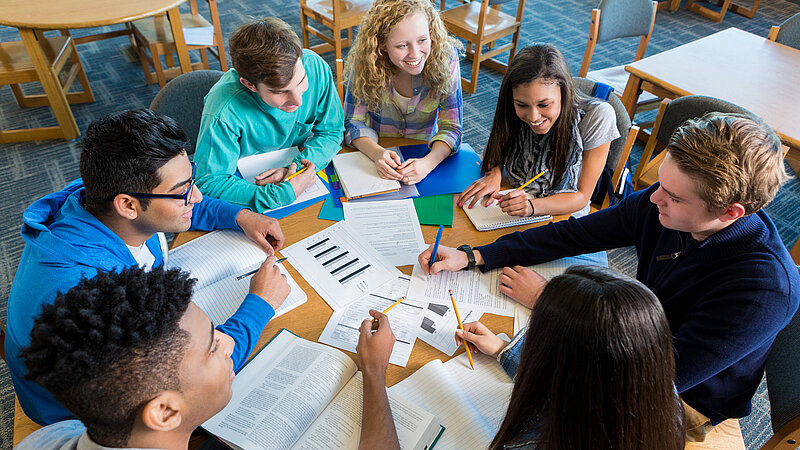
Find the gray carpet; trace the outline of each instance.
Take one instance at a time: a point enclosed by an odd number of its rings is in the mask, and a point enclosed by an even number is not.
[[[78,176],[78,150],[76,142],[46,141],[0,146],[0,192],[4,192],[0,200],[0,317],[5,317],[5,304],[23,246],[19,233],[22,211],[34,200],[61,187]],[[124,37],[80,45],[79,51],[96,97],[95,103],[72,106],[80,130],[84,130],[93,118],[122,109],[146,107],[157,93],[157,85],[146,86],[138,61]],[[558,46],[564,53],[574,73],[578,70],[587,38],[590,11],[597,3],[591,0],[529,1],[527,1],[520,46],[535,42],[549,42]],[[763,1],[755,18],[751,20],[729,13],[720,25],[681,9],[674,13],[659,12],[647,54],[652,55],[732,26],[766,36],[771,25],[780,23],[800,10],[800,5],[784,0]],[[482,68],[477,93],[464,97],[464,139],[481,152],[486,143],[502,75]],[[224,36],[228,36],[240,24],[252,17],[275,15],[281,17],[299,30],[299,7],[296,2],[225,0],[219,3]],[[800,200],[800,185],[794,176],[767,209],[777,224],[784,242],[791,245],[800,234],[800,210],[796,206]],[[0,88],[0,125],[3,129],[57,124],[47,108],[19,109],[9,88]],[[770,436],[768,402],[762,389],[754,401],[754,413],[741,423],[748,448],[757,448]],[[11,448],[13,413],[12,388],[4,363],[0,366],[0,448]],[[597,69],[628,62],[635,52],[636,42],[599,44],[593,59],[592,68]],[[610,265],[628,273],[635,269],[636,257],[632,249],[622,249],[610,253]],[[15,29],[0,27],[0,41],[19,40],[19,35]],[[87,34],[85,30],[77,30],[75,36]],[[219,68],[213,60],[211,68]]]

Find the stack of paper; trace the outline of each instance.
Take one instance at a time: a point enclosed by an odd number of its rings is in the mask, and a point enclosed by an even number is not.
[[[214,44],[214,30],[213,26],[200,16],[196,15],[182,14],[181,17],[182,28],[186,45],[210,46]]]

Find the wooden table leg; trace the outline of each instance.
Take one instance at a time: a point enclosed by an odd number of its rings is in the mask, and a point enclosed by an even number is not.
[[[183,32],[179,8],[177,7],[171,9],[167,12],[176,48],[181,69],[181,73],[187,73],[192,71],[191,63]]]
[[[62,88],[57,75],[43,55],[39,40],[44,38],[43,32],[25,28],[18,28],[27,51],[47,97],[51,108],[57,120],[63,135],[64,139],[71,140],[77,138],[80,134],[77,124],[71,110],[66,96]]]
[[[642,83],[642,79],[633,74],[630,74],[621,100],[623,105],[626,109],[632,121],[635,114],[640,90]]]

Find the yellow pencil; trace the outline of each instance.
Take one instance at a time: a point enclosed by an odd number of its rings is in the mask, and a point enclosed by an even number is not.
[[[305,166],[300,170],[289,176],[283,180],[284,182],[288,181],[295,176],[296,176],[303,172],[309,166]]]
[[[403,301],[405,297],[401,297],[400,299],[395,302],[383,311],[382,314],[386,314],[395,306]]]
[[[455,300],[451,290],[448,290],[452,303],[453,307],[460,329],[464,331],[463,323],[461,321],[460,316],[458,312]],[[468,343],[465,339],[464,341],[464,345],[471,367],[474,371],[474,365]]]
[[[515,190],[520,190],[524,188],[531,183],[549,171],[548,170],[547,168],[541,172],[519,187]]]
[[[401,297],[400,299],[395,302],[383,311],[382,314],[387,314],[393,307],[402,302],[405,298],[406,297]],[[371,322],[376,323],[377,321],[377,319],[373,319],[373,321]]]

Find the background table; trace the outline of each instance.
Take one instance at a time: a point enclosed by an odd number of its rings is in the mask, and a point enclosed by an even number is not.
[[[736,104],[763,118],[778,134],[784,143],[796,150],[800,150],[800,58],[800,51],[739,29],[731,28],[681,46],[643,59],[626,66],[626,70],[631,74],[621,100],[632,118],[635,111],[640,89],[662,96],[665,92],[672,93],[671,97],[699,94],[719,98]]]
[[[49,68],[38,41],[43,39],[45,30],[63,30],[81,28],[89,28],[124,23],[166,12],[169,18],[182,73],[191,72],[191,64],[184,38],[178,6],[187,0],[128,0],[120,1],[98,0],[83,0],[76,2],[61,0],[0,0],[0,24],[18,28],[21,36],[63,135],[68,141],[75,138],[81,134],[56,74]]]

